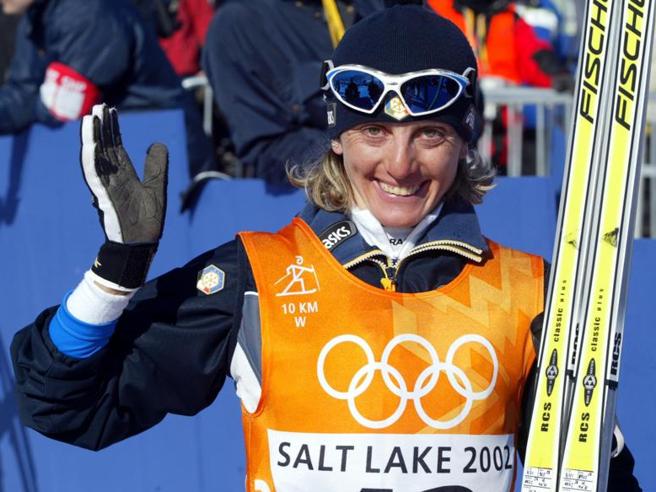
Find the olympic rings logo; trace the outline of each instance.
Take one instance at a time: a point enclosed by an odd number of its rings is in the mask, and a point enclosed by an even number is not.
[[[498,375],[499,363],[492,344],[482,336],[473,334],[466,334],[455,340],[448,349],[445,361],[441,361],[433,345],[422,337],[415,334],[401,334],[390,340],[384,349],[381,360],[376,361],[372,350],[366,341],[358,336],[346,334],[334,338],[324,346],[319,355],[317,366],[317,373],[320,384],[324,391],[334,398],[347,401],[349,409],[354,419],[363,426],[374,429],[386,428],[398,421],[405,411],[409,401],[413,401],[416,412],[425,424],[435,429],[449,429],[458,425],[467,417],[475,401],[486,399],[493,391]],[[354,343],[362,349],[368,362],[356,372],[350,382],[347,391],[338,391],[329,384],[325,376],[324,367],[327,356],[333,348],[342,343]],[[464,344],[477,343],[486,349],[493,364],[493,374],[488,386],[481,391],[474,391],[472,383],[466,373],[453,362],[457,352]],[[371,420],[362,415],[356,405],[356,398],[363,394],[370,386],[376,371],[380,371],[387,389],[399,398],[398,408],[388,417],[381,420]],[[449,420],[443,421],[431,418],[424,409],[421,399],[436,388],[441,372],[445,373],[453,389],[465,399],[464,406],[456,416]],[[415,382],[413,390],[409,390],[407,384],[399,370],[389,364],[390,355],[397,346],[407,342],[414,342],[423,347],[430,356],[431,364],[420,373]]]

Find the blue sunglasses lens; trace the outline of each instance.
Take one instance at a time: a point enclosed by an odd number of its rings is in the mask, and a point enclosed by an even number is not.
[[[413,78],[403,83],[401,87],[401,93],[409,109],[413,113],[420,113],[428,111],[437,110],[448,104],[459,96],[462,89],[461,84],[454,79],[447,76],[435,75],[426,75]]]
[[[357,70],[345,70],[334,75],[330,81],[332,89],[346,102],[356,107],[366,110],[371,110],[379,101],[384,89],[384,83],[374,76]]]

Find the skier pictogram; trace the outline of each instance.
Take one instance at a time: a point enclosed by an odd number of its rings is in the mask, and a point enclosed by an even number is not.
[[[274,286],[286,281],[284,289],[277,293],[276,296],[305,295],[318,292],[319,288],[319,281],[314,266],[303,266],[304,260],[303,256],[297,256],[295,264],[289,265],[286,269],[286,274],[274,283]]]

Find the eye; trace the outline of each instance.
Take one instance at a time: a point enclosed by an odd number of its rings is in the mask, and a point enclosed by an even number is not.
[[[383,133],[383,129],[379,126],[366,126],[362,128],[362,132],[366,135],[372,137],[378,137],[382,135]]]
[[[420,129],[418,133],[420,138],[423,138],[433,140],[439,140],[443,139],[447,136],[448,132],[445,128],[438,126],[427,126]]]

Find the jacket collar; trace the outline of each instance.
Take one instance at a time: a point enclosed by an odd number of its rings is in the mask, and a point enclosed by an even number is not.
[[[345,214],[338,212],[328,212],[309,203],[298,216],[308,224],[340,263],[345,264],[374,248],[367,244],[357,230],[354,223]],[[449,199],[443,206],[439,216],[427,229],[415,247],[435,241],[454,241],[460,243],[464,243],[472,248],[487,252],[488,248],[486,241],[481,232],[480,227],[476,214],[472,205],[460,199]]]

